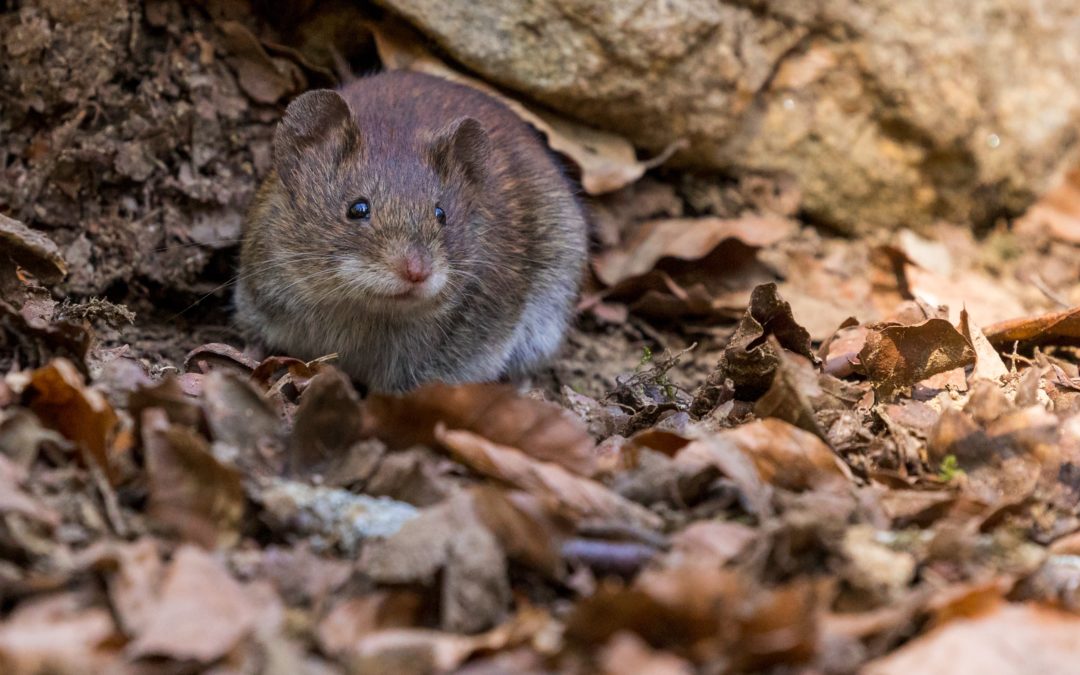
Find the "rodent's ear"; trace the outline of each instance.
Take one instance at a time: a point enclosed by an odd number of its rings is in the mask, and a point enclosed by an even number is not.
[[[309,91],[295,98],[289,105],[275,132],[273,143],[274,159],[279,172],[285,175],[289,174],[303,154],[312,147],[324,141],[334,140],[337,153],[343,154],[355,148],[359,142],[359,133],[346,102],[336,91],[325,89]]]
[[[482,124],[473,117],[463,117],[455,120],[434,135],[429,151],[433,165],[446,179],[458,173],[473,183],[482,183],[487,177],[487,162],[491,152],[491,141]]]

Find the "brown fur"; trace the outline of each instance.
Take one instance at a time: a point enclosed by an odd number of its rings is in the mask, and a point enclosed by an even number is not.
[[[586,256],[585,220],[569,186],[535,131],[498,102],[480,92],[426,75],[394,72],[356,80],[339,91],[309,91],[291,103],[274,139],[274,170],[262,186],[247,218],[236,297],[238,322],[251,337],[303,359],[336,352],[345,371],[376,390],[406,390],[431,379],[452,382],[487,380],[528,373],[549,358],[558,346],[572,310]],[[445,274],[445,285],[432,297],[401,299],[383,297],[384,291],[396,293],[393,266],[408,250],[425,252]],[[371,202],[371,221],[358,222],[346,218],[349,203],[363,196]],[[440,225],[433,214],[436,204],[446,211],[446,225]]]

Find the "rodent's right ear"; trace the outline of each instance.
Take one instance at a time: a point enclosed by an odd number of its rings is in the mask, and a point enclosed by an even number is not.
[[[343,157],[359,146],[359,133],[346,102],[336,91],[325,89],[309,91],[295,98],[289,105],[275,132],[273,144],[275,166],[284,179],[292,173],[304,154],[326,141],[334,141],[333,146],[336,157],[326,157],[326,161]],[[309,157],[308,163],[314,161]]]

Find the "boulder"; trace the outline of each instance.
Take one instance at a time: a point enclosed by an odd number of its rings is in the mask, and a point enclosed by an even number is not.
[[[733,174],[789,175],[799,182],[808,216],[845,230],[927,224],[941,218],[982,223],[1023,210],[1077,154],[1080,126],[1080,19],[1073,0],[955,0],[943,3],[880,0],[550,0],[378,0],[429,36],[457,61],[488,80],[588,124],[623,134],[645,153],[658,153],[680,140],[687,144],[672,161],[681,166]]]

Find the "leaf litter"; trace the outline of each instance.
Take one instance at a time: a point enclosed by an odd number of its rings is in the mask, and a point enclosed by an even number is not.
[[[334,368],[333,354],[314,361],[249,353],[219,321],[228,284],[221,264],[235,249],[241,203],[268,168],[269,135],[286,99],[309,86],[332,86],[339,56],[470,80],[386,17],[329,5],[297,10],[295,31],[248,20],[228,1],[204,11],[164,0],[144,7],[152,41],[124,15],[109,19],[184,87],[114,88],[74,112],[51,88],[41,88],[34,119],[67,114],[58,130],[11,136],[11,180],[0,197],[0,672],[657,672],[1072,672],[1080,601],[1080,404],[1076,171],[1019,220],[978,237],[960,223],[858,239],[837,238],[799,221],[799,193],[783,180],[758,175],[734,180],[658,171],[623,139],[510,100],[581,176],[599,239],[577,322],[564,355],[527,390],[503,384],[431,385],[405,395],[365,394]],[[141,110],[144,133],[104,126],[118,105]],[[62,225],[73,195],[89,195],[86,231]],[[367,21],[346,36],[326,31],[333,12]],[[146,205],[127,198],[132,183],[146,186]],[[118,81],[145,76],[134,58]],[[181,131],[167,111],[189,105]],[[203,295],[193,317],[172,317]]]

